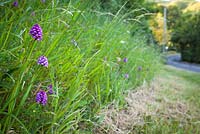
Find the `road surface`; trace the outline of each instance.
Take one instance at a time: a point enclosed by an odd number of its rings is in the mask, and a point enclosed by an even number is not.
[[[167,59],[166,63],[169,65],[179,68],[191,71],[200,73],[200,65],[198,64],[190,63],[186,62],[182,62],[181,59],[181,58],[180,54],[174,54],[176,55],[171,55],[166,57],[166,61]]]

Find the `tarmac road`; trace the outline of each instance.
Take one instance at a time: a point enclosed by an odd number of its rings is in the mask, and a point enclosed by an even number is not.
[[[176,55],[171,55],[166,57],[166,61],[167,59],[166,63],[169,65],[179,68],[191,71],[200,73],[200,64],[196,64],[192,63],[184,62],[181,61],[181,57],[180,54],[174,54]]]

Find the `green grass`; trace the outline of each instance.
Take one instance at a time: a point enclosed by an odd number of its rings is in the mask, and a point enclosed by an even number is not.
[[[176,70],[172,71],[169,69],[167,69],[165,70],[169,72],[169,74],[174,74],[182,78],[181,84],[182,83],[184,88],[183,89],[182,95],[181,95],[185,100],[190,102],[191,103],[196,107],[200,109],[200,99],[199,101],[200,93],[200,74],[198,73],[197,73],[186,71],[185,72],[183,71]]]
[[[158,77],[159,80],[160,78],[160,90],[156,96],[158,101],[163,104],[163,98],[167,99],[167,102],[165,102],[163,109],[157,112],[156,116],[145,116],[144,119],[144,125],[139,126],[135,126],[133,127],[133,131],[134,133],[157,134],[161,134],[159,133],[166,134],[172,133],[181,134],[194,134],[200,133],[200,121],[199,123],[200,118],[199,114],[200,110],[200,103],[199,99],[200,95],[200,74],[188,71],[177,69],[176,68],[167,66],[163,68]],[[185,105],[186,103],[187,107],[187,112],[185,113],[176,113],[174,110],[174,113],[170,113],[173,115],[168,114],[167,110],[169,110],[167,108],[175,106],[177,109],[179,104]]]
[[[113,17],[99,14],[92,11],[93,3],[89,1],[82,2],[78,1],[61,2],[52,0],[45,3],[39,1],[29,2],[23,2],[19,1],[19,7],[13,7],[11,1],[0,2],[1,17],[0,25],[1,31],[0,44],[0,99],[4,101],[0,102],[0,133],[7,133],[12,131],[18,133],[59,133],[59,134],[72,132],[79,133],[83,130],[92,132],[92,127],[98,122],[99,118],[96,114],[101,108],[112,102],[122,105],[124,100],[122,95],[125,90],[136,87],[145,81],[150,81],[158,69],[159,59],[159,54],[150,46],[146,46],[146,39],[144,33],[138,33],[134,37],[130,34],[135,25],[128,22],[125,23],[120,15]],[[35,96],[38,90],[42,89],[46,91],[49,84],[53,84],[54,95],[48,95],[48,102],[46,106],[39,105],[35,101]],[[43,33],[43,37],[42,41],[36,41],[28,34],[31,27],[37,23],[42,27]],[[48,59],[49,64],[48,68],[37,65],[37,60],[40,55],[45,55]],[[128,62],[124,64],[123,60],[127,56]],[[129,78],[125,80],[124,76],[128,72]],[[142,71],[138,71],[138,66],[142,66]],[[117,61],[117,57],[122,59],[120,62]]]
[[[149,117],[145,117],[145,125],[141,126],[137,126],[134,130],[133,128],[134,133],[154,134],[172,134],[170,133],[177,134],[195,134],[199,133],[200,129],[199,128],[199,122],[195,121],[194,122],[191,120],[186,123],[182,123],[181,121],[173,119],[165,119],[157,118],[157,119]],[[190,122],[192,123],[187,123]]]

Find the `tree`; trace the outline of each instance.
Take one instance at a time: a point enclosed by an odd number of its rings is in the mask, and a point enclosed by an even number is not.
[[[167,24],[168,28],[171,29],[175,28],[176,21],[181,17],[181,13],[182,14],[180,9],[176,6],[170,6],[166,9],[168,10],[167,15],[167,21],[168,19]]]
[[[192,62],[200,63],[200,29],[200,13],[189,12],[184,14],[180,17],[182,18],[176,22],[176,27],[172,32],[171,41],[180,45],[182,60]]]
[[[157,13],[155,17],[153,18],[155,19],[151,19],[150,22],[150,29],[151,29],[156,41],[157,41],[158,44],[162,45],[163,43],[163,38],[164,28],[164,24],[163,15],[161,13]],[[168,29],[167,34],[167,42],[169,41],[170,33],[169,35],[170,31]]]

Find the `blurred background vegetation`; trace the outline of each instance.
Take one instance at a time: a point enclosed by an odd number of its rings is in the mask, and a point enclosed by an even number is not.
[[[167,42],[166,46],[169,46],[169,50],[176,50],[176,51],[181,53],[181,57],[183,61],[193,62],[198,63],[200,63],[200,49],[199,38],[198,38],[200,34],[199,27],[200,2],[196,1],[188,0],[175,0],[171,1],[157,1],[156,6],[155,10],[151,10],[155,13],[155,17],[153,17],[150,21],[150,26],[155,38],[156,42],[161,45],[163,45],[162,40],[163,42],[163,36],[167,36]],[[163,35],[164,31],[163,14],[163,8],[166,7],[167,9],[167,28],[168,30],[166,35]]]

